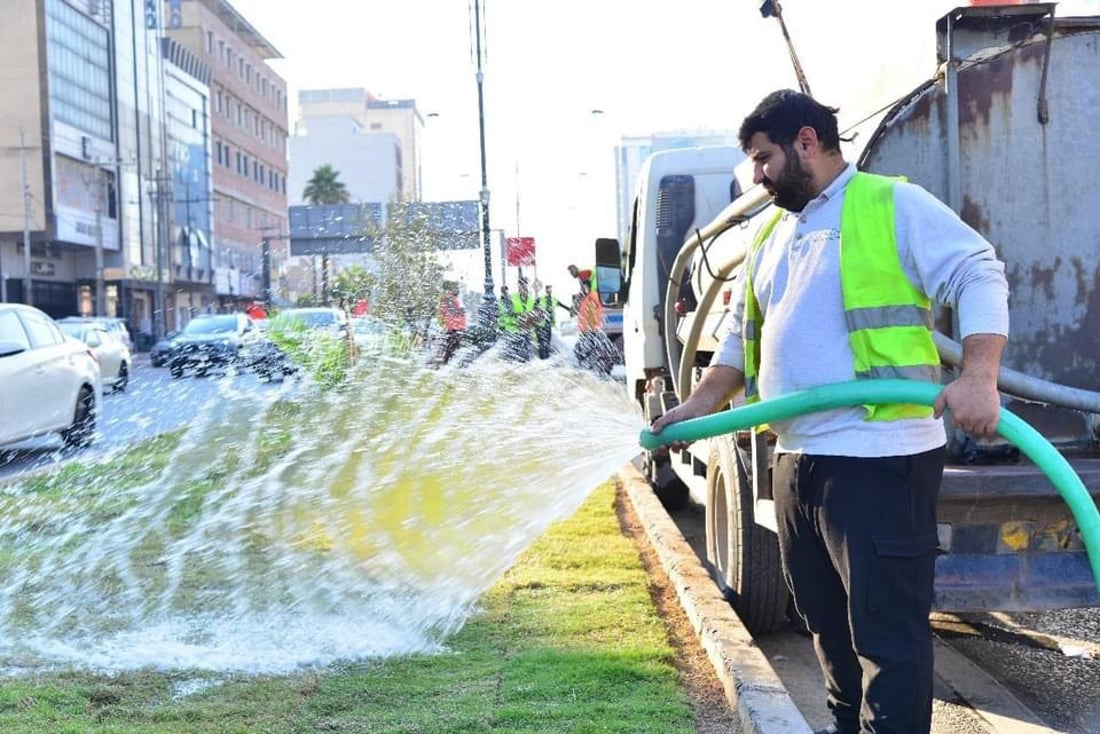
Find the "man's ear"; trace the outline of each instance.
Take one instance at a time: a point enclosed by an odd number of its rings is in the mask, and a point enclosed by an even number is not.
[[[795,143],[795,147],[800,157],[807,158],[815,154],[818,146],[818,139],[816,131],[812,126],[803,126],[798,132]]]

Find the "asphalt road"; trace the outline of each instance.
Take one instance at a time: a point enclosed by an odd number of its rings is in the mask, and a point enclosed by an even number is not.
[[[135,355],[132,377],[126,391],[122,393],[105,391],[97,426],[97,439],[90,448],[82,450],[64,450],[59,434],[45,436],[0,448],[0,481],[45,468],[76,458],[94,458],[125,447],[136,441],[190,424],[217,396],[221,380],[232,380],[249,389],[278,389],[278,384],[261,383],[252,374],[224,375],[213,374],[207,377],[186,377],[174,381],[166,369],[150,367],[146,354]]]

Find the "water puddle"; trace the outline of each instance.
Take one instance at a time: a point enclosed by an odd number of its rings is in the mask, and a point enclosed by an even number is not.
[[[595,487],[635,454],[642,417],[621,384],[551,361],[517,365],[483,359],[468,367],[431,371],[384,354],[366,355],[350,385],[327,393],[309,387],[259,391],[230,380],[160,464],[131,468],[126,476],[104,477],[86,486],[9,485],[0,495],[0,670],[15,673],[58,667],[128,670],[144,667],[274,673],[340,660],[434,650],[473,613],[477,599],[548,525],[571,514]]]

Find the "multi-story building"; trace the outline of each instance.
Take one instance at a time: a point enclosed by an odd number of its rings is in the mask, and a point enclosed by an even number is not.
[[[0,99],[0,234],[0,296],[37,305],[50,314],[99,313],[126,318],[134,329],[151,328],[155,314],[157,240],[148,190],[153,187],[161,118],[157,14],[147,19],[138,0],[104,3],[93,0],[10,0],[0,5],[0,82],[5,93]]]
[[[418,202],[421,198],[420,150],[423,134],[424,121],[412,99],[385,100],[374,97],[368,90],[356,88],[341,88],[337,89],[303,90],[299,93],[299,127],[307,131],[323,118],[349,118],[357,122],[366,135],[390,133],[398,139],[398,157],[396,170],[398,199]],[[297,166],[292,156],[291,165]]]
[[[303,193],[315,170],[324,165],[331,165],[339,174],[339,181],[345,185],[351,202],[386,202],[401,198],[400,162],[401,158],[400,141],[393,133],[366,134],[361,124],[351,117],[323,116],[301,120],[289,142],[288,200],[292,205],[309,203],[304,200]]]
[[[173,20],[168,31],[169,37],[190,50],[211,68],[213,216],[213,264],[215,293],[225,308],[263,297],[265,264],[261,242],[269,237],[271,257],[267,269],[276,299],[280,296],[279,277],[284,268],[287,249],[287,146],[288,112],[285,81],[265,62],[282,57],[274,47],[225,0],[168,0]]]
[[[172,296],[175,324],[185,323],[194,313],[213,309],[216,305],[212,252],[213,218],[213,196],[211,163],[210,68],[194,54],[170,38],[162,38],[165,61],[165,126],[171,207],[167,221],[169,232],[171,274],[175,287]]]

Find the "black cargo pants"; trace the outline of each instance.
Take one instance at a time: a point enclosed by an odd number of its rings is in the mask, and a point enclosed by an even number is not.
[[[929,615],[933,599],[934,566],[937,542],[935,510],[946,452],[941,448],[915,455],[872,458],[777,454],[773,471],[773,487],[784,571],[798,610],[810,630],[825,679],[829,706],[841,733],[926,734],[931,726],[933,651]]]

